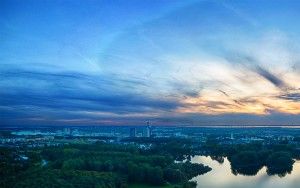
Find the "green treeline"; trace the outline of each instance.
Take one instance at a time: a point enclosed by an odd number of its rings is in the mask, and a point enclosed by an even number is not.
[[[7,149],[1,148],[1,170],[0,187],[76,187],[85,188],[94,187],[101,188],[126,187],[137,183],[150,185],[154,186],[175,185],[179,187],[195,187],[196,183],[187,181],[195,176],[204,174],[212,169],[201,164],[193,164],[189,162],[179,163],[173,162],[177,156],[165,150],[169,150],[163,147],[155,148],[155,150],[147,151],[141,150],[134,146],[130,145],[119,145],[98,143],[87,145],[73,145],[38,149],[24,150],[23,154],[30,157],[27,161],[17,157],[20,156],[15,149]]]
[[[205,143],[201,143],[186,139],[165,138],[161,139],[152,138],[142,139],[135,138],[132,140],[127,140],[120,144],[107,144],[103,143],[87,144],[77,144],[54,147],[36,148],[38,149],[26,148],[0,148],[0,187],[6,188],[23,187],[47,187],[110,188],[119,188],[135,186],[176,187],[196,187],[196,182],[188,181],[194,177],[205,173],[211,170],[211,168],[200,164],[189,163],[189,159],[194,155],[208,155],[214,160],[223,163],[226,156],[230,162],[233,175],[234,174],[255,175],[262,167],[266,166],[268,175],[275,175],[284,176],[292,171],[294,159],[300,159],[300,153],[298,145],[292,145],[287,143],[273,144],[264,144],[260,143],[228,145],[219,143],[214,139],[210,139]]]
[[[292,171],[294,162],[293,158],[298,159],[300,154],[296,147],[288,144],[263,145],[259,143],[248,144],[236,145],[220,145],[212,142],[205,145],[205,149],[214,160],[223,161],[219,158],[227,157],[231,164],[232,173],[235,174],[252,175],[256,175],[261,168],[265,166],[267,167],[267,173],[270,175],[278,174],[280,176],[284,176]]]

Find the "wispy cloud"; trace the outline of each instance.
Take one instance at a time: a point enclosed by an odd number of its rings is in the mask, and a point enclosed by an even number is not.
[[[299,122],[300,106],[299,93],[300,83],[299,64],[300,60],[299,29],[295,24],[300,14],[299,7],[287,2],[285,6],[270,6],[271,2],[267,1],[254,3],[250,1],[192,1],[187,2],[175,1],[171,3],[146,1],[109,3],[105,1],[93,1],[83,5],[70,2],[70,8],[58,5],[55,1],[47,2],[47,9],[41,2],[35,2],[30,6],[5,2],[5,10],[0,6],[1,11],[0,26],[4,35],[3,43],[0,43],[0,78],[0,106],[1,124],[36,123],[67,124],[138,124],[146,119],[150,119],[158,124],[224,124],[228,123],[245,124],[271,124],[282,123],[279,117],[287,118],[294,123]]]

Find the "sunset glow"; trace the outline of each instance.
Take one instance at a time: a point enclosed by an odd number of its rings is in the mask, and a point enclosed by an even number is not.
[[[133,1],[96,1],[60,3],[56,1],[19,1],[15,3],[8,1],[1,1],[0,6],[0,41],[0,102],[1,124],[6,125],[31,124],[41,124],[138,125],[150,120],[156,125],[184,125],[245,124],[255,125],[260,124],[275,125],[300,125],[300,31],[298,20],[300,16],[299,3],[291,0],[282,5],[282,1],[229,1]]]

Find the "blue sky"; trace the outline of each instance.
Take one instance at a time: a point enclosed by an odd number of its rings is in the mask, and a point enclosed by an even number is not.
[[[0,5],[0,125],[143,125],[149,120],[155,125],[226,125],[230,124],[247,125],[300,125],[300,25],[297,20],[300,16],[300,2],[283,0],[257,1],[196,0],[188,1],[163,0],[157,1],[122,0],[118,1],[100,0],[76,1],[1,0]]]

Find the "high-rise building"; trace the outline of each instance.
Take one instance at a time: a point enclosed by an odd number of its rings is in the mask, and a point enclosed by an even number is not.
[[[136,128],[130,128],[130,137],[136,137]]]
[[[64,134],[66,135],[70,135],[71,133],[71,129],[69,128],[64,128]]]
[[[149,126],[146,127],[146,132],[145,137],[150,137],[151,135],[151,130]]]
[[[145,132],[145,137],[151,137],[151,128],[150,123],[151,122],[147,121],[147,124]]]

